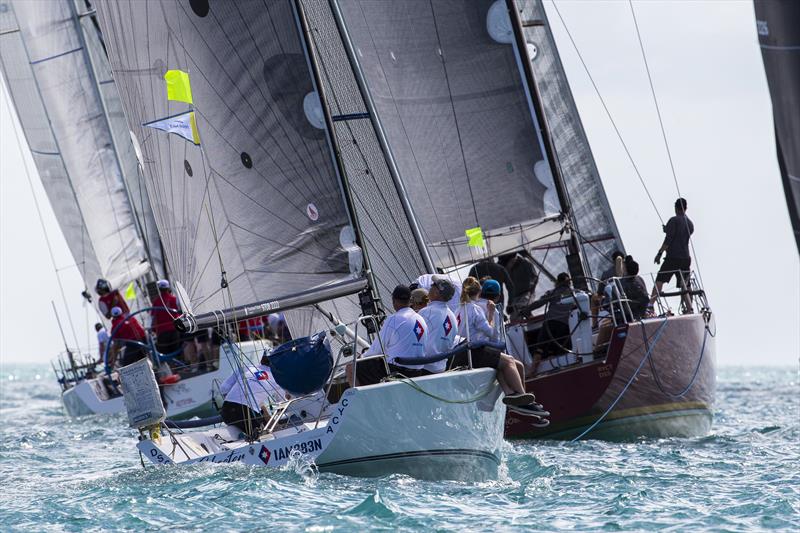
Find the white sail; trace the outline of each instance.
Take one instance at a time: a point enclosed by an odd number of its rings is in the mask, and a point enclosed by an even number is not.
[[[98,91],[74,6],[71,2],[35,2],[16,1],[4,4],[0,14],[0,64],[43,184],[86,285],[92,287],[97,278],[105,277],[116,287],[144,275],[150,268],[128,195],[103,104]]]

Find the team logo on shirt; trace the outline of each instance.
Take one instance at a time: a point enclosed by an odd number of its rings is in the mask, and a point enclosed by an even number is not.
[[[421,323],[417,320],[416,322],[413,330],[418,342],[424,334],[425,330]]]
[[[451,331],[453,327],[452,323],[449,316],[448,315],[443,323],[444,332],[445,336],[448,336]]]

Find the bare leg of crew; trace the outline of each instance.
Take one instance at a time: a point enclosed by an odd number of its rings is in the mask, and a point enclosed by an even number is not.
[[[194,340],[190,339],[184,343],[184,349],[183,354],[185,362],[192,367],[196,364],[197,360],[197,351]]]
[[[650,300],[650,304],[653,304],[656,300],[661,292],[663,286],[663,282],[656,281],[654,285],[653,291],[652,291]]]
[[[520,377],[523,384],[524,384],[525,380],[525,369],[524,364],[512,356],[510,356],[513,360],[517,369],[517,371]]]
[[[348,384],[350,385],[354,385],[353,376],[353,367],[352,363],[348,363],[346,366],[346,379]]]
[[[512,357],[505,354],[501,356],[501,361],[498,376],[502,375],[503,380],[498,379],[506,394],[524,393],[525,390],[516,366],[514,363],[515,361]]]

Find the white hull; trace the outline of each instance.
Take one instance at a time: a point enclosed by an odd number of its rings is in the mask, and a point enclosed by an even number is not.
[[[480,480],[495,477],[497,473],[505,410],[493,369],[480,369],[434,375],[415,379],[416,388],[405,382],[396,381],[348,389],[337,404],[329,408],[317,427],[313,421],[275,432],[254,443],[234,439],[233,431],[226,427],[206,431],[162,436],[157,440],[142,440],[138,446],[143,455],[157,464],[211,462],[243,462],[254,466],[281,467],[290,461],[291,451],[315,461],[320,470],[355,476],[378,476],[401,473],[424,479],[453,479]]]
[[[209,416],[217,414],[212,405],[213,393],[219,389],[214,383],[218,384],[225,380],[233,371],[227,351],[230,349],[226,346],[220,347],[219,370],[185,378],[175,384],[164,386],[165,407],[169,418],[190,418],[194,416]],[[125,412],[123,396],[111,397],[99,378],[82,381],[62,393],[62,401],[69,416],[75,417],[99,414],[116,414]],[[264,348],[269,345],[259,341],[250,341],[238,345],[246,357],[257,360]]]

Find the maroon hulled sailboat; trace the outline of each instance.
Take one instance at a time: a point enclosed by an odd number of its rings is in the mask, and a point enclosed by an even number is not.
[[[551,288],[559,272],[569,272],[582,301],[587,302],[601,272],[610,268],[612,251],[624,250],[540,0],[456,0],[389,2],[331,1],[352,64],[396,182],[402,183],[410,214],[430,256],[428,268],[457,277],[476,261],[490,259],[508,267],[515,288],[508,287],[509,303],[522,307]],[[696,313],[673,317],[665,299],[660,300],[656,317],[640,321],[625,313],[615,319],[610,343],[596,346],[598,330],[593,330],[587,306],[574,308],[573,349],[542,362],[526,384],[552,414],[549,428],[535,427],[533,418],[509,413],[506,429],[508,437],[572,437],[590,428],[591,437],[694,435],[709,431],[715,386],[713,322],[701,288],[692,281],[684,296],[696,299]],[[542,317],[512,318],[508,349],[523,361],[533,350]],[[621,293],[616,304],[624,307],[625,296]]]

